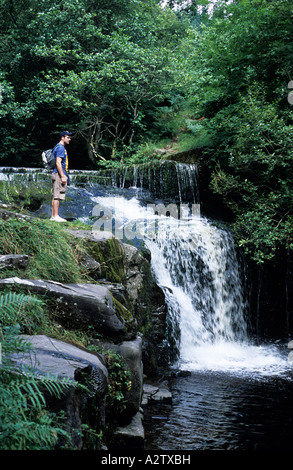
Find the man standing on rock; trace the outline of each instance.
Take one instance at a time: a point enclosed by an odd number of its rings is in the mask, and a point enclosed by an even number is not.
[[[68,157],[67,152],[65,146],[70,143],[72,133],[63,130],[60,134],[60,140],[58,144],[54,147],[53,151],[53,155],[56,160],[56,166],[53,171],[52,176],[53,193],[52,206],[52,215],[50,220],[53,220],[59,222],[66,222],[66,219],[64,219],[59,216],[59,212],[60,200],[65,200],[65,196],[69,178],[67,173],[68,169]]]

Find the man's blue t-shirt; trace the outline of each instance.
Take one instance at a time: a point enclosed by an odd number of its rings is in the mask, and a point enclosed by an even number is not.
[[[67,174],[68,166],[68,157],[67,152],[64,145],[58,143],[53,150],[53,155],[55,158],[56,159],[57,157],[61,158],[61,165],[63,170],[65,174]],[[53,173],[56,173],[58,171],[56,167],[55,167],[53,171]]]

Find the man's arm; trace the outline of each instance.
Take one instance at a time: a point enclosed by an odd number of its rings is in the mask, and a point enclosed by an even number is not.
[[[56,157],[56,167],[61,179],[61,183],[64,184],[67,182],[67,178],[63,172],[63,171],[61,163],[62,159],[60,157]]]

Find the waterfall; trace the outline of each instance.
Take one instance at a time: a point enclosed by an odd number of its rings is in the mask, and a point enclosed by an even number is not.
[[[247,304],[242,274],[231,234],[226,230],[217,226],[211,221],[196,214],[187,215],[183,210],[183,217],[167,216],[153,210],[153,205],[146,207],[136,198],[126,199],[122,196],[102,197],[93,198],[99,209],[105,211],[107,221],[111,213],[121,235],[123,226],[128,236],[143,238],[145,244],[151,253],[152,270],[157,283],[164,290],[171,327],[168,334],[172,337],[171,345],[177,350],[177,360],[174,366],[184,369],[222,371],[241,374],[254,372],[262,375],[278,373],[283,370],[288,370],[287,357],[283,358],[275,345],[255,346],[248,337],[246,317]]]
[[[73,186],[84,187],[92,186],[97,184],[118,189],[125,189],[130,188],[149,191],[152,197],[172,201],[179,203],[198,203],[199,199],[199,195],[198,174],[197,165],[192,165],[169,161],[164,161],[128,166],[122,166],[116,169],[100,170],[83,170],[69,169],[70,181]],[[14,182],[35,182],[50,183],[50,173],[47,169],[43,168],[7,167],[0,167],[0,180],[4,180]]]
[[[158,206],[150,205],[146,207],[141,205],[136,197],[127,201],[123,196],[105,197],[94,198],[100,210],[106,210],[106,220],[109,221],[109,208],[115,220],[115,226],[119,227],[123,225],[127,234],[139,237],[143,236],[145,244],[151,252],[153,271],[159,285],[164,289],[168,304],[170,317],[174,323],[174,331],[178,322],[181,330],[179,350],[181,358],[187,358],[192,352],[192,347],[204,344],[214,344],[220,342],[247,341],[247,335],[245,317],[245,300],[243,295],[241,275],[232,237],[228,231],[218,228],[208,220],[197,215],[186,215],[183,211],[184,218],[169,217],[156,213]]]
[[[190,363],[198,352],[200,347],[247,343],[247,328],[245,316],[246,306],[240,269],[231,234],[225,230],[218,228],[206,219],[198,217],[188,221],[180,221],[180,227],[174,227],[166,234],[162,227],[155,240],[147,240],[146,244],[152,253],[153,269],[158,282],[165,291],[173,320],[180,324],[180,344],[177,348],[180,352],[180,359],[182,363]]]
[[[147,164],[142,164],[124,167],[116,170],[111,170],[111,179],[114,183],[113,185],[118,188],[129,188],[146,189],[151,193],[153,197],[171,200],[181,203],[188,202],[193,203],[197,203],[199,199],[198,170],[196,164],[187,164],[169,161],[164,161]],[[103,174],[108,175],[107,171]]]
[[[184,346],[188,351],[193,344],[207,342],[212,343],[223,340],[232,341],[242,341],[247,338],[246,329],[246,323],[244,317],[245,308],[238,262],[231,235],[226,231],[216,228],[204,219],[194,220],[191,227],[185,225],[180,240],[175,232],[168,237],[160,237],[155,241],[146,242],[154,255],[157,251],[161,254],[159,263],[154,263],[154,268],[164,285],[163,274],[169,282],[169,288],[176,291],[176,295],[182,297],[184,308],[180,309],[180,317],[183,337],[193,338],[185,342]],[[187,313],[185,308],[188,297],[190,306]]]
[[[187,164],[177,163],[176,166],[180,203],[184,203],[184,201],[189,201],[193,203],[199,202],[199,194],[198,173],[198,169],[197,165],[191,164]]]

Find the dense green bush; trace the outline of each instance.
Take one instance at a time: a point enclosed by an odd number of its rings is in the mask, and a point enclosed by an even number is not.
[[[238,242],[253,259],[260,263],[272,258],[279,249],[293,249],[292,205],[293,197],[292,177],[293,167],[293,110],[288,101],[288,83],[293,74],[292,65],[293,56],[292,41],[293,25],[291,19],[291,2],[287,0],[272,2],[265,0],[241,0],[230,2],[216,2],[214,12],[201,28],[191,28],[182,50],[187,51],[181,62],[182,77],[181,85],[192,112],[185,123],[194,137],[194,144],[203,143],[203,164],[208,167],[212,175],[211,189],[219,195],[234,214],[235,222],[232,226]]]

